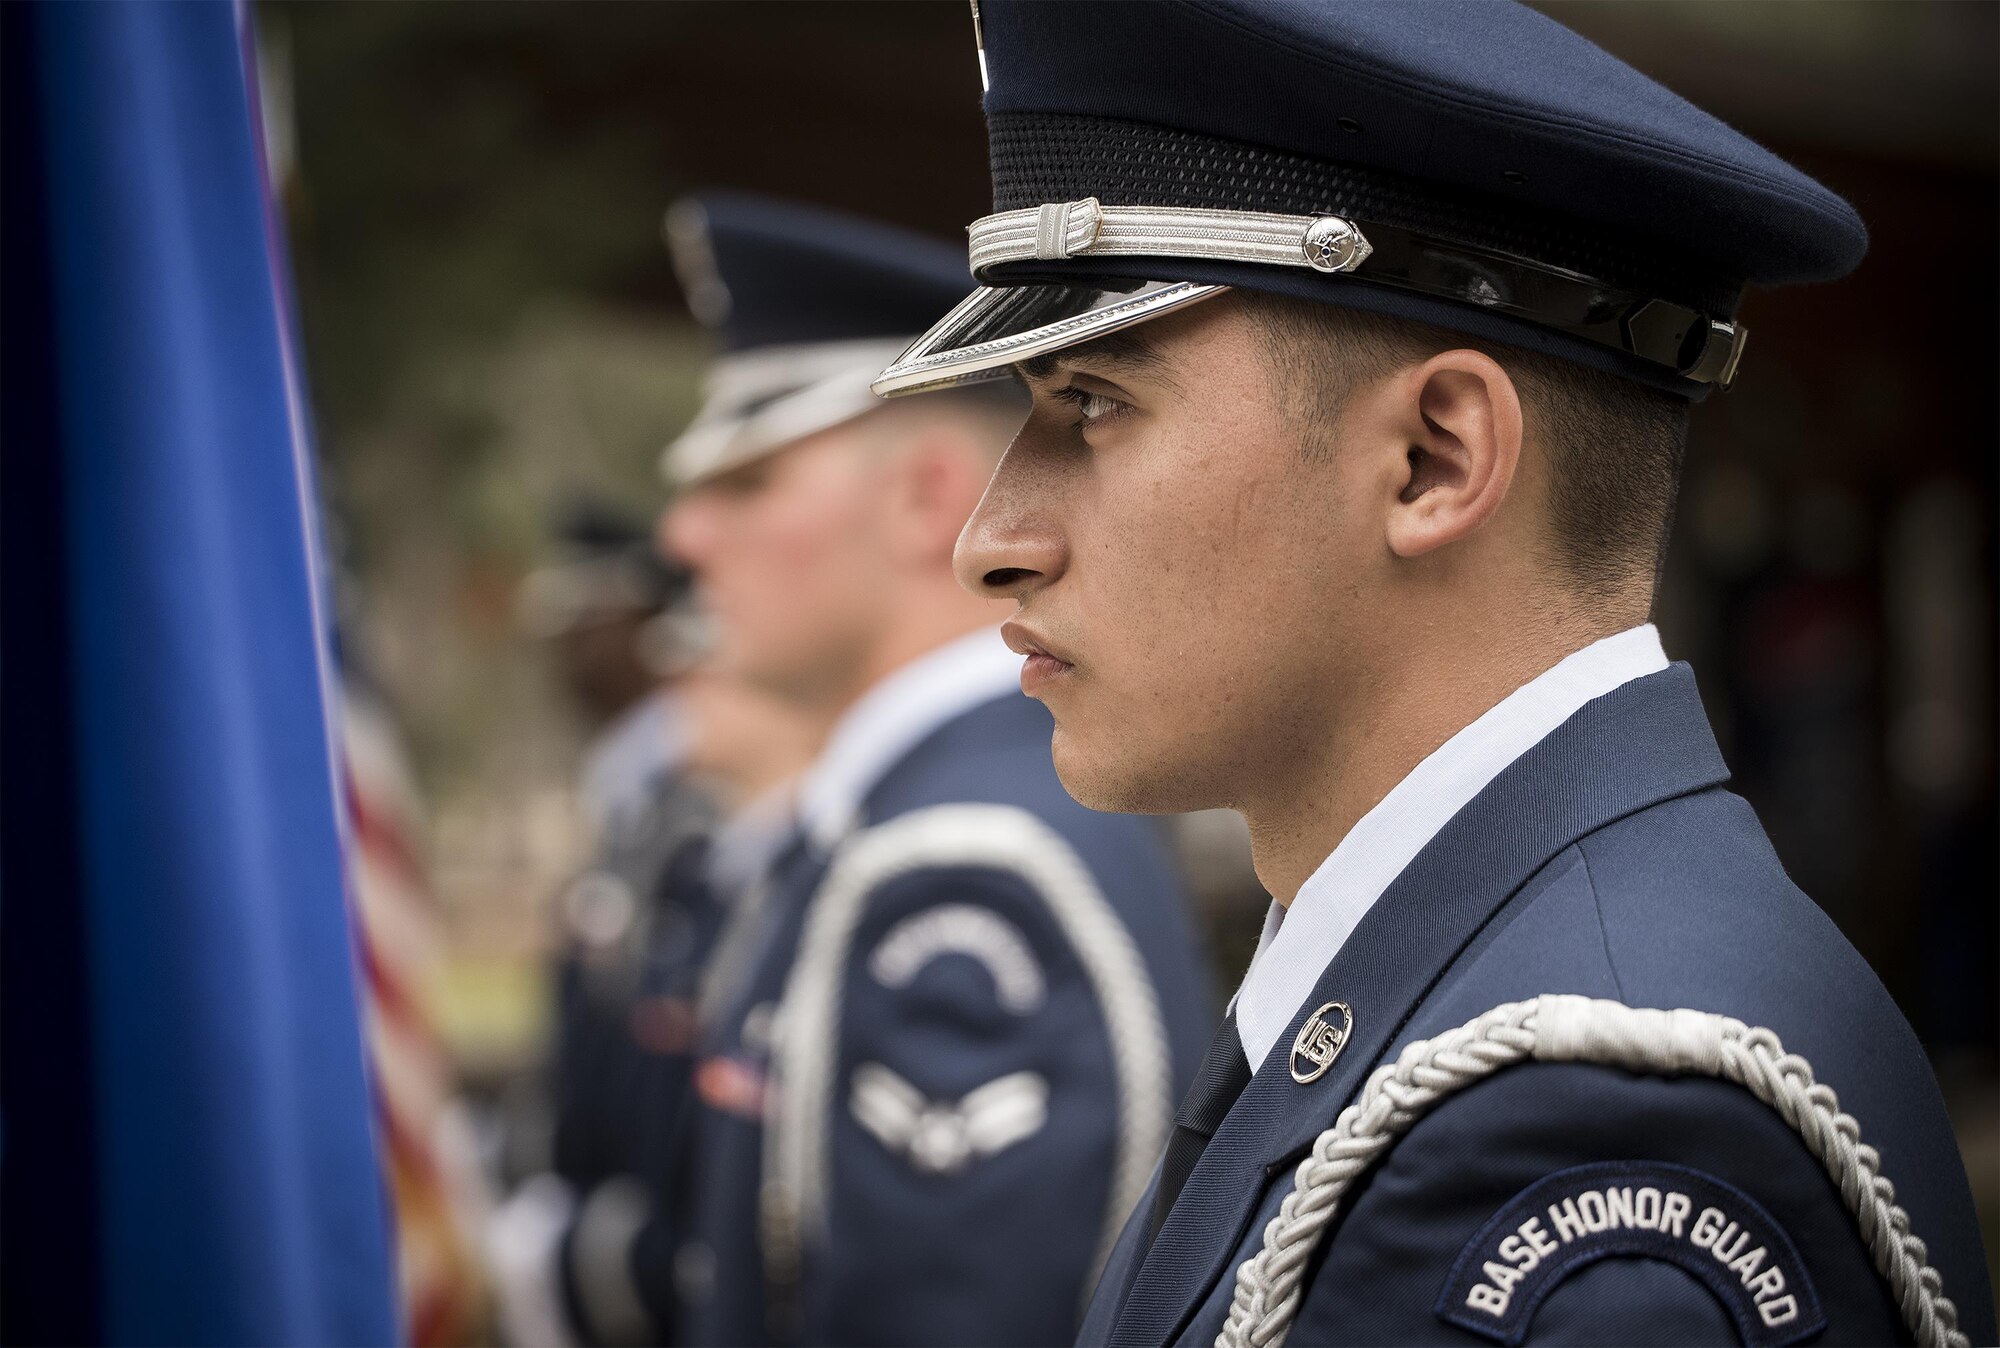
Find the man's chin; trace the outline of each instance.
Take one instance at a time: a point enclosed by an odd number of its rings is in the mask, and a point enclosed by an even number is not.
[[[1055,770],[1067,793],[1083,807],[1102,812],[1140,814],[1169,814],[1201,807],[1179,799],[1185,792],[1175,786],[1180,777],[1135,755],[1131,743],[1121,749],[1108,749],[1098,742],[1082,743],[1077,736],[1066,732],[1058,721],[1051,747]]]
[[[796,706],[811,707],[820,699],[821,691],[809,670],[803,670],[794,662],[758,658],[753,654],[733,659],[724,658],[717,661],[719,669],[760,692]]]

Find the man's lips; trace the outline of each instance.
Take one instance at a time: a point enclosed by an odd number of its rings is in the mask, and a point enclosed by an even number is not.
[[[1033,696],[1040,686],[1071,671],[1074,664],[1051,649],[1043,638],[1018,620],[1011,620],[1001,625],[1003,639],[1011,650],[1026,657],[1021,676],[1023,691]]]
[[[1039,656],[1049,658],[1066,665],[1073,663],[1037,632],[1018,619],[1014,619],[1003,623],[1000,630],[1005,644],[1016,653],[1029,657]]]

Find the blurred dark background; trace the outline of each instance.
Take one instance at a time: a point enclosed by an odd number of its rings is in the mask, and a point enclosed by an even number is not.
[[[551,550],[553,521],[578,496],[615,501],[642,519],[661,504],[653,459],[694,408],[702,348],[658,241],[662,210],[683,189],[722,184],[821,202],[955,236],[989,202],[970,19],[962,3],[267,3],[259,7],[274,154],[284,170],[319,433],[343,567],[349,643],[400,713],[433,823],[431,853],[449,939],[437,1000],[450,1047],[474,1082],[502,1080],[533,1052],[545,905],[578,848],[572,781],[580,730],[517,618],[518,583]],[[1996,1077],[1995,524],[2000,7],[1983,3],[1634,2],[1540,7],[1773,148],[1854,201],[1874,233],[1870,258],[1847,282],[1748,301],[1751,337],[1739,387],[1699,409],[1660,617],[1670,655],[1693,660],[1741,789],[1759,808],[1789,869],[1869,958],[1925,1039],[1954,1109],[1994,1250],[2000,1243],[2000,1077]],[[1227,987],[1255,937],[1255,895],[1211,912]]]

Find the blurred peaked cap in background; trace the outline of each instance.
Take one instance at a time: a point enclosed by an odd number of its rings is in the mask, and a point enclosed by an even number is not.
[[[532,571],[524,580],[519,600],[522,625],[534,638],[551,639],[590,625],[624,616],[657,613],[688,601],[693,586],[690,572],[660,556],[646,522],[594,497],[576,497],[561,505],[551,522],[553,561]]]
[[[868,389],[873,376],[935,318],[974,288],[964,247],[816,207],[738,193],[710,192],[678,201],[667,213],[665,236],[691,309],[720,338],[721,350],[708,371],[704,404],[691,425],[666,449],[661,468],[670,484],[683,490],[871,410],[879,402]]]
[[[580,494],[563,500],[551,513],[550,534],[556,550],[566,556],[586,556],[622,552],[650,544],[650,526],[647,520],[597,496]]]
[[[973,284],[963,246],[818,207],[741,193],[712,191],[681,199],[667,214],[666,235],[678,275],[696,318],[716,332],[725,352],[872,338],[913,337],[940,312],[963,298]]]
[[[1855,268],[1868,247],[1865,226],[1848,202],[1723,123],[1551,19],[1510,0],[1399,0],[1398,4],[1287,0],[1182,0],[1141,6],[1108,0],[977,0],[995,214],[1023,212],[987,249],[975,226],[971,261],[982,284],[1000,286],[1120,279],[1243,286],[1405,317],[1549,352],[1694,397],[1734,375],[1734,314],[1744,286],[1833,279]],[[1337,215],[1359,227],[1373,250],[1339,268],[1307,263],[1306,221]],[[1275,214],[1297,222],[1288,236],[1270,223],[1114,218],[1118,207]],[[1021,336],[1018,332],[959,313],[957,346]],[[1034,211],[1076,203],[1037,232]],[[1260,230],[1277,255],[1228,236]],[[1063,329],[1073,343],[1103,330],[1082,322]]]

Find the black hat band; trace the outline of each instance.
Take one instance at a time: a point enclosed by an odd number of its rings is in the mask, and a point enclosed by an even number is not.
[[[1425,235],[1384,223],[1346,218],[1175,206],[1104,206],[1094,197],[986,216],[970,226],[970,260],[976,276],[989,283],[1066,279],[1061,264],[1076,259],[1161,257],[1304,268],[1466,305],[1524,320],[1637,358],[1690,382],[1727,388],[1734,377],[1748,330],[1683,304],[1524,258]],[[1043,275],[1033,263],[1052,264]]]

